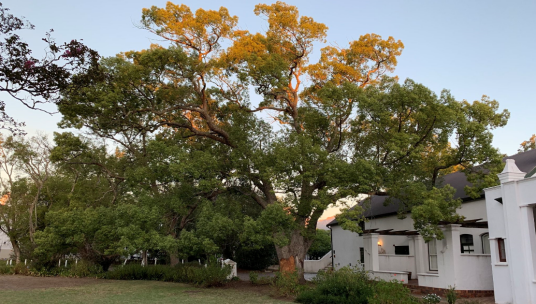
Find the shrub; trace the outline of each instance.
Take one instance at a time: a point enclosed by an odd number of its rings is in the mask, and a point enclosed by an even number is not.
[[[448,290],[447,288],[446,296],[447,302],[450,304],[455,304],[457,299],[457,295],[455,290],[455,286],[449,286]]]
[[[365,304],[415,304],[419,303],[418,299],[412,296],[409,289],[402,284],[396,281],[390,282],[370,280],[366,272],[356,268],[350,268],[346,267],[336,271],[324,272],[320,272],[314,281],[316,285],[314,288],[302,291],[298,296],[296,302],[307,304],[348,304],[352,303]]]
[[[257,284],[258,282],[258,277],[259,277],[257,272],[249,272],[249,279],[252,284]]]
[[[173,282],[190,283],[206,287],[221,286],[227,281],[227,277],[230,273],[230,267],[226,267],[222,268],[218,265],[210,265],[206,267],[202,267],[190,265],[178,265],[173,267],[162,265],[158,265],[143,267],[140,265],[132,264],[116,268],[101,275],[102,278],[120,280],[151,280]]]
[[[368,303],[368,298],[373,297],[373,286],[369,281],[365,272],[357,269],[345,267],[337,271],[329,272],[320,272],[314,281],[316,284],[315,288],[302,291],[298,296],[296,302],[307,304],[333,304],[337,303],[344,304],[349,303],[364,304]]]
[[[440,302],[441,300],[441,298],[436,294],[428,294],[422,298],[424,302],[424,303],[429,304],[435,304]]]
[[[273,281],[273,285],[276,289],[279,294],[285,296],[296,296],[299,292],[301,288],[299,283],[298,276],[297,272],[288,272],[284,273],[278,272],[276,274],[275,280]]]
[[[82,260],[81,260],[76,263],[72,264],[70,268],[68,273],[70,277],[77,277],[81,278],[84,277],[95,276],[103,272],[101,265],[96,265],[88,261]]]
[[[0,268],[0,274],[11,274],[12,268],[12,267],[5,265],[1,265]]]
[[[390,282],[382,281],[378,281],[372,282],[374,295],[368,298],[369,304],[414,304],[419,303],[418,299],[411,295],[411,291],[401,283],[395,280]]]
[[[27,266],[22,263],[18,263],[12,268],[11,272],[14,274],[27,275],[29,274],[29,270],[28,270]]]

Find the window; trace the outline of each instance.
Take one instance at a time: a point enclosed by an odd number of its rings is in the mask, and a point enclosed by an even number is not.
[[[482,249],[482,253],[485,254],[489,254],[491,253],[490,248],[489,237],[489,233],[485,233],[481,235]]]
[[[470,234],[462,234],[461,236],[460,234],[461,252],[462,253],[469,253],[474,252],[474,247],[473,236]]]
[[[409,246],[394,246],[395,248],[395,255],[408,255],[410,254],[409,250]]]
[[[364,258],[364,248],[362,247],[360,247],[360,261],[363,265],[365,263]]]
[[[499,261],[502,262],[506,262],[506,253],[504,239],[500,238],[497,239],[499,257]]]
[[[436,239],[432,239],[428,244],[429,264],[429,270],[432,271],[437,271],[438,269],[437,251],[436,246]]]

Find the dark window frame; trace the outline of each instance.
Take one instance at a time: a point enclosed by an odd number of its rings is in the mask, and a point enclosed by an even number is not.
[[[497,241],[499,257],[499,261],[501,262],[505,262],[507,261],[506,252],[505,243],[503,238],[498,238]]]
[[[395,255],[410,255],[410,250],[408,245],[404,246],[396,246],[395,244]]]
[[[461,253],[470,253],[474,252],[474,238],[472,234],[461,234],[460,237]],[[470,242],[462,242],[465,240],[470,240]],[[467,249],[463,248],[465,247],[469,247]]]

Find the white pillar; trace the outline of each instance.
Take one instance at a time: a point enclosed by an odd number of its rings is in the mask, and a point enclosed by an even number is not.
[[[364,249],[365,263],[365,270],[370,271],[379,271],[379,257],[378,244],[379,234],[375,233],[363,234]]]
[[[428,255],[427,255],[425,243],[423,237],[420,235],[415,235],[413,236],[407,236],[410,240],[410,255],[413,255],[415,258],[415,273],[412,274],[413,278],[417,279],[417,273],[426,273],[427,271],[428,259]]]
[[[436,240],[436,246],[438,257],[438,274],[442,277],[444,286],[440,286],[440,288],[447,288],[450,286],[460,286],[456,280],[461,252],[460,234],[459,229],[462,225],[455,224],[451,224],[443,227],[444,239],[442,240]]]
[[[525,173],[520,171],[515,164],[514,160],[508,159],[502,173],[498,174],[501,184],[501,190],[503,206],[503,212],[506,234],[505,240],[506,260],[510,274],[513,303],[536,303],[536,299],[531,299],[531,287],[533,278],[532,254],[529,239],[530,241],[528,217],[529,208],[523,208],[524,202],[521,201],[518,186],[518,181],[523,180]]]

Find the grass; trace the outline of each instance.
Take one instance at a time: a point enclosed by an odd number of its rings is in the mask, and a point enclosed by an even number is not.
[[[27,290],[1,290],[1,303],[38,303],[42,304],[51,303],[100,303],[104,304],[111,303],[153,303],[164,304],[168,303],[187,304],[196,304],[201,303],[212,304],[240,304],[244,303],[263,304],[289,303],[279,300],[273,299],[267,296],[245,291],[233,289],[209,288],[196,288],[185,284],[148,281],[105,281],[99,283],[77,287],[71,287]]]

